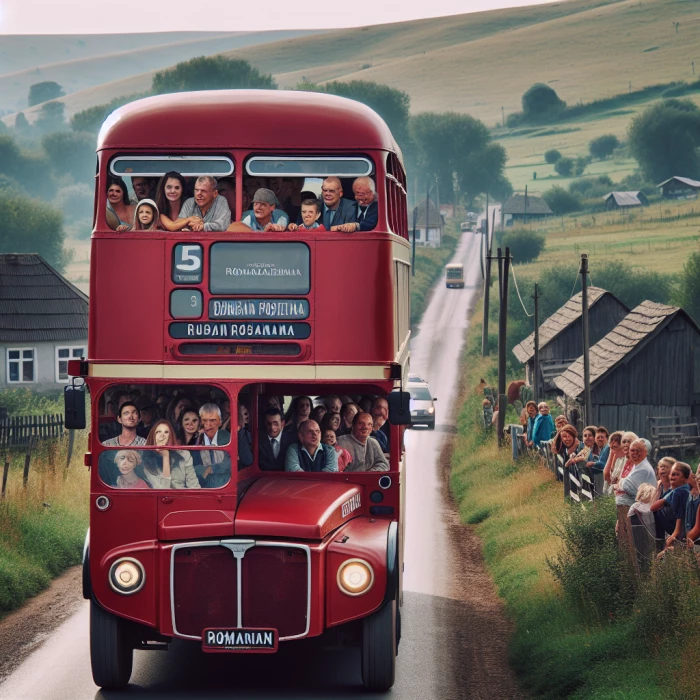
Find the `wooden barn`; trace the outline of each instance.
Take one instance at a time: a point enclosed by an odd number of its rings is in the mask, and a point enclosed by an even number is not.
[[[606,210],[626,209],[649,205],[649,201],[642,191],[616,191],[610,193],[604,197]]]
[[[651,438],[650,418],[675,416],[696,421],[700,414],[700,330],[693,320],[680,308],[647,301],[634,308],[624,320],[590,349],[591,386],[593,415],[587,422],[605,426],[610,430],[631,430],[642,436]],[[568,369],[555,379],[555,384],[571,402],[582,403],[584,390],[583,373],[583,360],[580,356]]]
[[[697,198],[700,191],[700,182],[686,177],[675,176],[657,185],[661,190],[663,199],[692,199]]]
[[[558,375],[582,353],[582,294],[578,293],[542,323],[539,329],[540,362],[539,395],[556,392],[556,387],[553,382],[554,377]],[[588,287],[589,329],[591,345],[601,339],[610,331],[629,313],[629,309],[613,294],[601,288]],[[534,332],[513,349],[516,358],[526,366],[526,378],[530,385],[535,386],[534,367]]]
[[[416,213],[416,245],[430,247],[441,247],[444,228],[444,220],[438,209],[432,199],[424,200],[419,201]]]
[[[510,226],[517,222],[526,223],[530,221],[542,219],[553,215],[553,213],[545,200],[538,196],[513,194],[506,202],[503,206],[502,214],[505,226]]]

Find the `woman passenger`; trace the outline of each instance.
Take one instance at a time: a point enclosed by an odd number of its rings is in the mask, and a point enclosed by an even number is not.
[[[147,482],[155,489],[166,489],[201,488],[198,478],[193,466],[192,456],[189,451],[165,449],[176,445],[174,430],[172,426],[167,420],[161,419],[154,424],[146,440],[146,445],[161,448],[151,451],[144,451],[144,474]]]
[[[315,421],[320,425],[323,419],[327,412],[327,408],[323,405],[319,405],[314,407],[310,415],[311,419]]]
[[[609,442],[610,449],[607,461],[604,467],[603,474],[605,483],[603,491],[604,495],[611,495],[613,492],[612,483],[614,474],[616,482],[619,477],[619,474],[624,466],[626,459],[621,443],[623,433],[620,431],[615,431],[610,435]]]
[[[293,399],[289,409],[285,417],[286,424],[285,429],[293,430],[295,434],[300,424],[304,421],[310,418],[312,407],[312,401],[310,397],[306,396],[298,396]]]
[[[188,408],[181,413],[177,424],[177,436],[181,445],[186,446],[196,444],[200,429],[201,422],[198,413],[194,410]]]
[[[184,177],[176,171],[170,171],[160,178],[156,191],[156,204],[160,214],[160,223],[163,229],[172,232],[182,230],[187,224],[181,222],[189,220],[180,220],[178,224],[179,214],[185,199],[186,183]]]
[[[176,395],[170,402],[166,411],[166,419],[172,424],[177,425],[181,414],[186,409],[194,409],[193,401],[188,396]]]
[[[339,430],[338,435],[343,435],[350,434],[352,430],[352,423],[355,415],[360,412],[360,408],[354,403],[347,403],[342,406],[340,413],[342,420]]]
[[[116,488],[125,489],[146,489],[150,488],[148,484],[135,473],[135,469],[141,464],[142,460],[139,450],[118,450],[115,456],[115,463],[120,475],[116,481]]]
[[[583,431],[583,446],[572,460],[572,463],[580,464],[581,463],[587,463],[591,457],[595,458],[598,447],[595,440],[596,430],[596,426],[587,426]]]
[[[583,445],[579,440],[578,433],[575,427],[567,424],[563,426],[559,433],[560,439],[561,439],[562,449],[559,454],[563,457],[564,463],[568,466],[572,464],[572,458],[582,449]]]
[[[338,435],[342,425],[342,419],[341,414],[335,413],[326,413],[320,425],[322,434],[328,430],[332,430]]]
[[[107,196],[106,213],[107,223],[113,230],[120,231],[126,231],[130,230],[134,219],[134,211],[135,207],[130,202],[126,185],[122,179],[118,177],[110,176],[107,179],[106,192]]]

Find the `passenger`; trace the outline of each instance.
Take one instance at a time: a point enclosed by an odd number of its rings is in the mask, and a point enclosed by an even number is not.
[[[358,231],[368,231],[372,230],[377,226],[378,220],[378,206],[376,200],[376,195],[375,184],[371,177],[357,177],[352,187],[356,202],[355,207],[355,222],[343,224],[332,230],[338,230],[347,233]]]
[[[370,413],[374,419],[380,416],[384,419],[380,428],[386,437],[388,443],[390,426],[389,417],[389,406],[388,402],[385,398],[378,396],[373,400],[371,410],[370,408]]]
[[[191,398],[180,394],[173,397],[168,406],[165,413],[165,417],[171,424],[176,425],[178,424],[181,413],[182,414],[183,410],[193,408],[193,402]]]
[[[205,403],[199,410],[199,415],[203,430],[197,444],[204,445],[212,445],[217,446],[228,445],[230,441],[230,432],[220,429],[222,422],[221,412],[218,406],[213,403]]]
[[[148,198],[149,199],[155,199],[156,194],[157,182],[156,178],[150,177],[136,176],[131,178],[131,182],[136,198],[136,203]]]
[[[231,477],[231,462],[228,453],[223,450],[198,450],[199,460],[195,467],[201,486],[207,488],[215,488],[226,485]],[[221,422],[221,413],[217,405],[213,403],[207,403],[200,408],[199,413],[203,427],[203,431],[200,435],[197,444],[215,446],[227,445],[230,441],[230,433],[220,430]]]
[[[146,439],[137,435],[137,427],[140,420],[140,412],[135,403],[128,401],[121,404],[117,418],[117,422],[121,425],[121,430],[120,434],[113,438],[103,441],[101,445],[108,446],[142,446],[146,444]]]
[[[279,208],[286,212],[290,221],[297,222],[300,215],[302,202],[305,198],[301,196],[302,189],[304,184],[305,178],[301,177],[283,176],[285,177],[271,177],[269,186],[276,194],[279,204]]]
[[[311,419],[316,421],[320,425],[324,417],[328,411],[324,405],[319,405],[314,407],[310,415]]]
[[[199,217],[191,217],[181,220],[180,215],[185,197],[186,183],[184,177],[176,171],[170,171],[160,178],[156,191],[156,204],[160,213],[160,224],[163,229],[172,232],[179,231],[200,221]]]
[[[343,472],[351,460],[351,455],[346,449],[338,445],[335,431],[329,428],[323,431],[323,438],[322,440],[324,444],[332,446],[336,450],[338,461],[338,471]]]
[[[118,450],[115,455],[115,464],[120,474],[116,480],[115,488],[126,489],[150,489],[148,483],[139,477],[134,471],[142,462],[141,456],[139,450]]]
[[[307,420],[301,423],[298,430],[299,443],[291,444],[287,451],[285,461],[285,470],[289,472],[338,472],[338,457],[336,451],[332,446],[321,443],[321,431],[319,426],[315,421]]]
[[[106,192],[107,196],[106,213],[106,219],[108,224],[113,230],[120,231],[129,231],[133,223],[135,206],[130,203],[126,185],[121,178],[111,176],[107,178],[107,185]]]
[[[300,424],[309,419],[312,408],[312,402],[309,396],[298,396],[293,399],[289,408],[285,416],[286,429],[296,433]]]
[[[389,471],[389,465],[380,445],[375,438],[371,437],[373,426],[372,415],[362,412],[356,415],[353,421],[352,433],[338,438],[338,444],[350,452],[352,461],[346,468],[347,472],[370,471]]]
[[[137,204],[134,217],[134,222],[132,230],[137,231],[147,230],[151,231],[159,229],[159,214],[158,209],[154,201],[149,199],[143,199]]]
[[[194,232],[208,231],[213,232],[225,232],[231,222],[231,213],[227,201],[222,197],[218,197],[216,178],[209,176],[199,176],[195,182],[194,197],[185,201],[176,224],[179,225],[182,220],[194,216],[200,220],[196,223],[187,225],[188,229]]]
[[[284,231],[287,227],[289,223],[289,219],[286,213],[280,209],[277,209],[277,199],[275,195],[271,190],[264,188],[260,188],[255,193],[253,200],[253,209],[244,212],[240,222],[255,231],[274,232]]]
[[[349,434],[352,430],[352,423],[355,415],[361,411],[360,407],[354,403],[346,403],[342,408],[340,413],[342,420],[338,432],[338,436]]]
[[[333,429],[339,437],[342,426],[342,419],[340,415],[336,413],[328,412],[324,417],[320,425],[323,433],[324,432],[329,429]]]
[[[289,447],[295,440],[294,434],[284,430],[285,422],[280,409],[275,407],[269,407],[264,414],[264,423],[265,431],[260,434],[258,455],[259,459],[259,468],[264,471],[285,471],[285,454]]]
[[[342,197],[343,194],[342,185],[339,178],[332,176],[326,178],[322,184],[323,214],[322,224],[328,231],[340,231],[339,225],[355,222],[356,207],[354,203]]]
[[[136,399],[135,404],[139,408],[140,416],[140,422],[137,428],[137,434],[144,438],[147,437],[154,423],[159,418],[157,406],[150,397],[146,395],[142,395]]]
[[[377,411],[376,415],[372,414],[373,420],[373,430],[371,434],[371,437],[375,438],[380,445],[384,453],[387,454],[390,452],[389,445],[389,440],[388,436],[382,429],[386,422],[384,415],[381,411]]]
[[[325,397],[324,402],[326,407],[329,412],[334,413],[341,413],[342,405],[342,401],[338,395],[330,395]]]
[[[290,223],[288,226],[288,231],[295,231],[299,230],[304,231],[314,230],[317,232],[325,232],[327,229],[322,225],[318,223],[321,216],[321,203],[316,199],[305,199],[301,205],[301,224]]]
[[[237,435],[238,453],[238,468],[250,466],[253,462],[252,435],[249,424],[249,412],[245,404],[239,403],[238,408],[238,431]]]
[[[181,445],[195,445],[200,432],[201,422],[198,414],[193,408],[188,408],[181,412],[180,417],[177,423],[177,427],[176,432]]]
[[[201,488],[193,463],[192,457],[189,451],[166,449],[176,445],[174,428],[167,420],[161,419],[155,423],[146,440],[146,445],[153,446],[160,448],[152,451],[145,451],[143,455],[144,465],[144,474],[147,481],[153,489],[166,489]]]

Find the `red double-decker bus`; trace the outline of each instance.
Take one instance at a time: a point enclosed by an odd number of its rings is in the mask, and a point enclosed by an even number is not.
[[[84,594],[91,602],[91,656],[95,683],[112,689],[129,683],[134,649],[164,648],[172,638],[195,640],[208,652],[273,653],[282,644],[311,637],[362,645],[362,677],[367,689],[384,690],[393,685],[400,624],[405,474],[403,431],[410,420],[406,393],[401,390],[409,359],[409,258],[405,180],[401,154],[386,124],[370,108],[343,98],[302,92],[214,91],[152,97],[123,106],[108,117],[98,137],[95,220],[92,238],[88,358],[69,367],[90,393],[91,431],[86,464],[91,466],[91,519],[84,560]],[[167,196],[184,211],[189,190],[208,187],[214,177],[219,197],[227,197],[231,228],[197,227],[198,218],[176,231],[130,226],[119,212],[133,207],[129,191],[111,208],[106,197],[115,183],[143,198]],[[351,222],[361,217],[352,193],[359,185],[375,191],[376,223],[373,228],[273,230],[255,230],[240,223],[271,190],[290,224],[301,220],[302,202],[342,196],[342,208]],[[67,392],[67,421],[80,426],[81,383],[76,377]],[[178,181],[184,191],[178,201],[166,187]],[[329,212],[318,203],[319,222]]]

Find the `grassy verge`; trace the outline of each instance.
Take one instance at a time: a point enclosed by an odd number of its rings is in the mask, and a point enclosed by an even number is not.
[[[20,452],[7,455],[11,462],[6,495],[0,504],[0,616],[21,606],[23,602],[48,586],[52,579],[71,566],[80,563],[85,535],[88,525],[89,474],[82,464],[82,457],[86,447],[87,432],[77,433],[71,465],[66,469],[67,440],[61,441],[51,461],[45,446],[33,453],[27,486],[23,487],[24,455]]]
[[[463,522],[473,524],[483,541],[484,557],[515,626],[511,647],[511,661],[524,688],[535,698],[656,699],[689,696],[673,691],[665,681],[662,665],[641,641],[644,637],[635,618],[641,594],[630,595],[620,575],[613,532],[614,508],[606,500],[586,509],[571,508],[564,503],[562,486],[534,460],[523,459],[515,465],[510,458],[510,449],[498,450],[493,432],[484,432],[480,414],[482,398],[472,390],[482,376],[495,385],[495,357],[481,358],[478,352],[481,318],[477,311],[468,339],[465,386],[458,411],[458,430],[452,462],[451,485]],[[571,554],[583,543],[588,545],[587,551]]]
[[[429,292],[436,281],[444,272],[444,267],[452,257],[459,241],[458,225],[454,219],[447,224],[444,234],[442,248],[432,248],[416,247],[416,255],[415,276],[411,281],[411,307],[410,322],[413,329],[421,319],[429,298]]]

